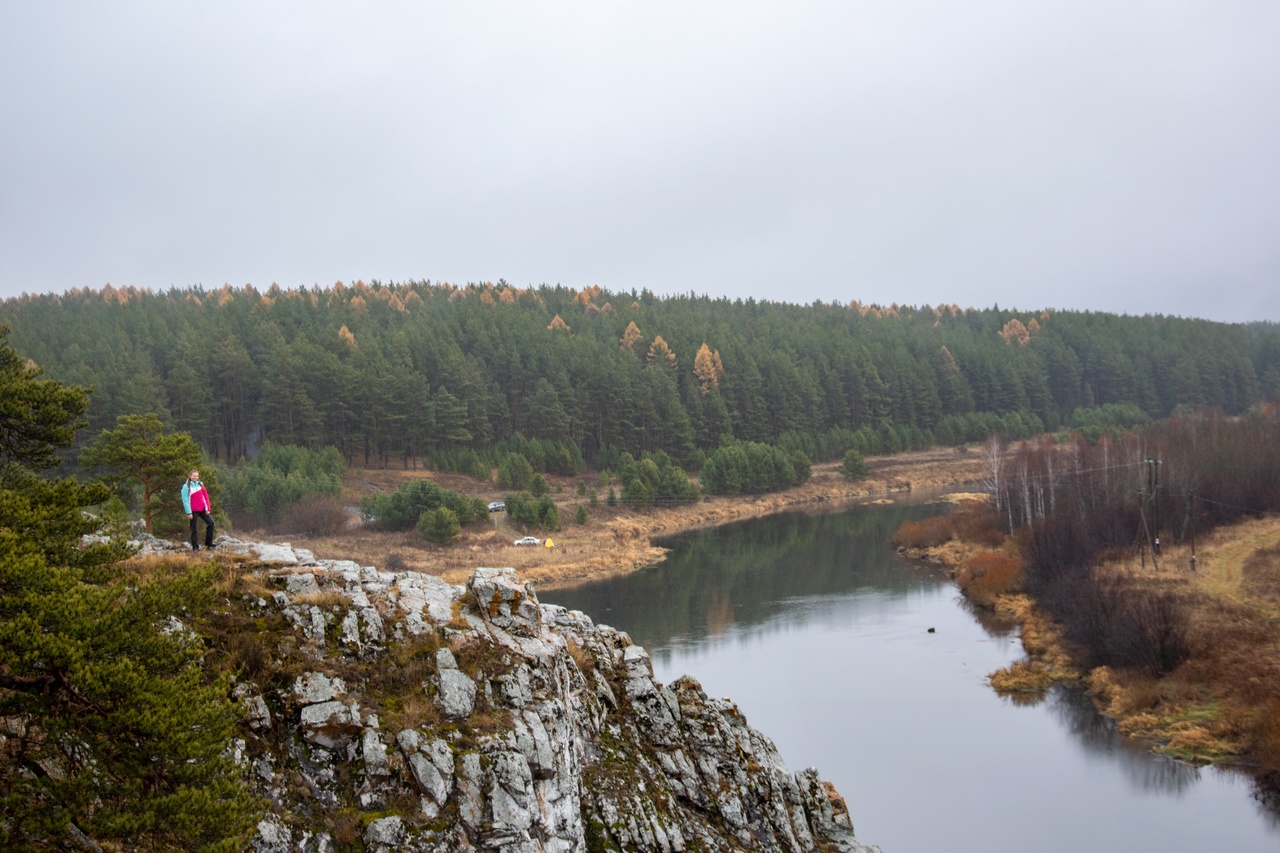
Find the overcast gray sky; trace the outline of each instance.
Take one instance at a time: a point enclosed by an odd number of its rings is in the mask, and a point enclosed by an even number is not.
[[[1280,321],[1280,1],[970,0],[966,2],[250,2],[11,2],[0,6],[0,296],[91,286],[327,285],[339,280],[509,281],[810,301],[1061,308]]]

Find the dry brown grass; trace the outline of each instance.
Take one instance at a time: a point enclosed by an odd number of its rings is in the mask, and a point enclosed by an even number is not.
[[[186,571],[194,565],[208,563],[208,559],[201,559],[197,554],[183,553],[157,554],[132,557],[120,564],[120,570],[124,576],[140,584],[145,584]]]
[[[1063,649],[1058,628],[1038,611],[1032,599],[1025,595],[1017,594],[1001,597],[998,608],[1014,617],[1020,625],[1020,634],[1024,650],[1033,657],[1044,659],[1051,665],[1061,668],[1070,668],[1070,660]]]
[[[1164,749],[1178,756],[1209,760],[1241,753],[1268,770],[1280,769],[1280,610],[1280,519],[1270,518],[1249,521],[1219,530],[1199,542],[1196,574],[1189,573],[1189,547],[1167,552],[1160,574],[1148,565],[1145,580],[1176,593],[1190,612],[1197,640],[1193,658],[1163,682],[1165,712],[1155,735],[1167,741]],[[1135,571],[1131,561],[1117,570]]]
[[[1259,548],[1248,555],[1241,568],[1240,592],[1271,614],[1280,614],[1280,545]]]
[[[1093,669],[1084,679],[1101,710],[1116,718],[1122,732],[1154,743],[1159,751],[1191,761],[1221,761],[1243,756],[1249,763],[1268,771],[1280,770],[1280,627],[1280,519],[1250,520],[1202,537],[1197,544],[1196,572],[1192,573],[1190,543],[1164,548],[1158,566],[1149,554],[1120,553],[1098,568],[1154,595],[1171,596],[1191,621],[1192,657],[1158,680],[1135,670]],[[1039,660],[1066,659],[1053,626],[1036,617],[1034,604],[1022,596],[1000,598],[1001,604],[1018,612],[1028,653]]]
[[[120,569],[124,576],[140,584],[144,584],[170,577],[184,572],[197,565],[214,567],[216,572],[213,581],[213,588],[216,594],[222,597],[237,595],[269,596],[271,592],[265,581],[260,564],[250,558],[232,554],[213,554],[205,555],[183,552],[168,554],[154,554],[132,557],[121,564]]]
[[[239,593],[265,599],[269,599],[275,590],[268,584],[266,572],[260,567],[255,567],[248,571],[240,573],[235,589]]]
[[[501,733],[509,731],[513,725],[511,712],[504,708],[492,707],[482,703],[465,721],[466,733],[470,735],[473,742]]]
[[[384,721],[379,721],[391,731],[410,729],[429,730],[437,727],[443,722],[443,718],[433,700],[427,696],[420,686],[416,692],[411,691],[399,696],[387,698],[382,705]]]
[[[1197,573],[1206,592],[1231,600],[1246,599],[1255,607],[1268,605],[1277,593],[1274,565],[1277,547],[1280,542],[1280,519],[1264,518],[1245,522],[1215,531],[1213,535],[1201,543],[1197,559]],[[1246,572],[1252,574],[1253,584],[1244,584]]]
[[[347,808],[332,814],[328,821],[331,834],[335,843],[342,849],[354,849],[354,845],[361,841],[362,829],[360,814],[353,809]]]
[[[1160,685],[1160,699],[1151,707],[1114,714],[1119,730],[1126,735],[1151,742],[1157,751],[1188,761],[1201,762],[1213,762],[1233,759],[1241,755],[1245,748],[1235,724],[1237,717],[1212,704],[1187,704],[1184,700],[1188,697],[1168,697],[1168,685]]]
[[[1241,753],[1241,744],[1228,733],[1219,733],[1214,731],[1215,727],[1202,725],[1199,721],[1189,720],[1176,722],[1167,728],[1168,738],[1158,751],[1187,761],[1204,762],[1212,762],[1232,759]]]
[[[456,599],[451,604],[451,619],[446,623],[446,627],[462,631],[466,630],[470,625],[463,616],[463,610],[464,606],[462,600]],[[460,637],[454,641],[460,643],[464,640]]]
[[[293,604],[308,606],[317,606],[323,609],[349,606],[351,602],[350,595],[335,589],[326,589],[319,592],[294,596]]]
[[[439,712],[424,690],[424,685],[436,671],[435,655],[440,646],[438,636],[432,632],[418,637],[410,638],[390,645],[380,667],[370,670],[365,691],[371,700],[378,702],[391,730],[406,728],[435,726],[441,722]]]
[[[1088,691],[1110,716],[1117,717],[1131,716],[1150,711],[1162,701],[1161,684],[1155,679],[1134,673],[1126,674],[1125,678],[1117,678],[1113,670],[1105,666],[1092,669],[1084,679]]]
[[[1023,659],[1015,662],[1009,666],[995,671],[988,676],[988,681],[997,692],[1004,694],[1022,692],[1043,692],[1057,680],[1053,672],[1042,660]]]
[[[570,638],[567,642],[567,650],[569,655],[583,674],[587,675],[594,671],[596,664],[594,657],[585,649]]]
[[[1280,697],[1272,699],[1261,705],[1258,709],[1248,750],[1265,767],[1276,768],[1280,767]]]

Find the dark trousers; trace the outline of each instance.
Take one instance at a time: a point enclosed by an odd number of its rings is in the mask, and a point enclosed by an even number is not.
[[[205,510],[192,511],[190,522],[190,540],[193,551],[198,549],[197,525],[197,521],[202,519],[205,524],[205,547],[210,549],[213,545],[214,529],[214,523],[209,511]]]

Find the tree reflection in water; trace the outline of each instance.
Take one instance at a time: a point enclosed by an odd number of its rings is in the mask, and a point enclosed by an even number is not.
[[[1090,754],[1113,760],[1136,790],[1153,794],[1180,796],[1200,781],[1204,773],[1218,773],[1238,776],[1241,783],[1252,785],[1253,781],[1244,768],[1226,766],[1202,767],[1151,752],[1149,744],[1122,736],[1113,719],[1099,713],[1090,698],[1082,689],[1056,684],[1049,692],[1047,708],[1068,730],[1078,737]],[[1259,815],[1272,830],[1280,830],[1280,798],[1255,790],[1253,797]]]
[[[1078,738],[1089,754],[1113,761],[1120,767],[1125,777],[1138,791],[1177,796],[1194,786],[1201,778],[1201,768],[1165,756],[1153,755],[1148,745],[1121,735],[1112,719],[1099,713],[1088,695],[1082,689],[1055,684],[1049,691],[1046,708],[1065,728]]]
[[[786,614],[789,621],[820,615],[823,602],[865,591],[895,597],[947,582],[945,571],[924,563],[904,563],[889,541],[900,523],[946,512],[947,505],[915,503],[890,506],[828,505],[811,511],[789,513],[686,534],[656,543],[672,549],[665,562],[612,581],[538,593],[541,600],[584,611],[594,619],[610,625],[616,614],[626,613],[624,629],[653,653],[731,631],[754,633],[787,628],[775,618]],[[814,606],[795,610],[794,601],[808,600]]]

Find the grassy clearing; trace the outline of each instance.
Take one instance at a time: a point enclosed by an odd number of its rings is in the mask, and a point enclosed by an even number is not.
[[[1166,549],[1159,567],[1131,556],[1108,564],[1106,570],[1137,578],[1154,588],[1172,592],[1190,616],[1194,644],[1192,657],[1160,683],[1160,699],[1146,715],[1130,721],[1120,712],[1121,725],[1161,744],[1161,750],[1180,757],[1212,761],[1237,757],[1271,770],[1280,769],[1280,565],[1280,519],[1266,517],[1219,529],[1197,543],[1196,571],[1191,573],[1190,546]]]

